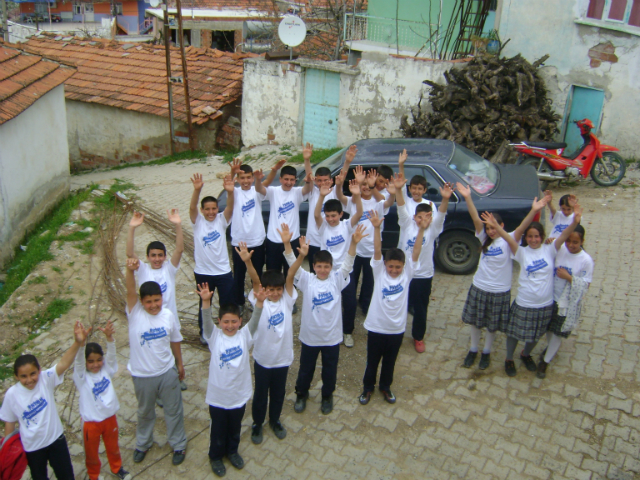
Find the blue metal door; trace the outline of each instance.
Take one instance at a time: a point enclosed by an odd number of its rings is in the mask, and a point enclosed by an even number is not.
[[[340,74],[316,69],[306,69],[305,103],[303,133],[303,143],[309,142],[316,148],[332,148],[337,147],[338,117],[340,82]]]
[[[594,123],[594,133],[597,133],[599,128],[604,100],[604,92],[603,90],[573,85],[570,95],[567,109],[568,113],[565,117],[566,121],[564,127],[565,131],[564,140],[567,144],[566,153],[573,152],[580,147],[583,143],[579,130],[573,121],[588,118]]]

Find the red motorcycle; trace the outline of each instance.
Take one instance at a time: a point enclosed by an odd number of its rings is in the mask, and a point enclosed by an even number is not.
[[[597,137],[590,131],[595,127],[590,120],[586,118],[575,122],[580,130],[584,143],[577,151],[570,155],[563,155],[563,151],[567,147],[567,143],[537,142],[531,142],[527,141],[516,144],[510,144],[519,154],[516,164],[527,165],[533,165],[536,169],[543,192],[548,186],[550,182],[568,180],[577,180],[581,178],[585,178],[590,174],[594,182],[602,186],[614,186],[625,176],[626,164],[622,157],[617,153],[618,149],[614,147],[601,144]]]

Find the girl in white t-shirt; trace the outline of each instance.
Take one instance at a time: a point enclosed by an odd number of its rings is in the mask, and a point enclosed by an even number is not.
[[[552,244],[544,244],[545,229],[539,222],[533,222],[525,231],[521,246],[500,226],[492,215],[485,212],[482,216],[483,221],[497,230],[502,238],[508,242],[514,258],[520,265],[519,283],[517,296],[511,307],[509,321],[500,328],[507,336],[507,351],[505,365],[505,371],[508,376],[516,376],[516,370],[513,356],[519,340],[527,343],[520,357],[529,371],[536,371],[537,367],[531,356],[531,352],[541,336],[545,333],[553,313],[553,286],[554,264],[557,251],[579,223],[583,209],[576,204],[574,220]]]
[[[494,228],[483,223],[473,202],[470,187],[459,182],[456,184],[458,192],[464,197],[476,230],[475,234],[482,244],[480,260],[462,312],[462,321],[470,326],[471,345],[462,366],[469,369],[474,363],[477,356],[482,329],[486,329],[484,346],[479,363],[479,369],[484,370],[489,367],[492,343],[501,324],[508,323],[511,300],[512,267],[511,252],[508,244]],[[546,197],[539,201],[535,198],[530,212],[516,229],[509,234],[516,242],[520,242],[525,228],[532,222],[535,215],[543,209],[551,197]],[[504,224],[498,214],[494,213],[495,220],[504,228]]]
[[[5,422],[5,437],[13,432],[19,422],[21,439],[33,480],[44,480],[48,479],[47,464],[51,466],[58,480],[74,480],[74,474],[66,439],[55,402],[54,389],[64,381],[64,373],[71,365],[78,351],[86,340],[85,330],[80,322],[76,322],[74,329],[74,342],[56,365],[43,372],[35,356],[29,354],[18,357],[14,363],[14,374],[19,383],[9,388],[5,395],[0,411],[0,419]]]
[[[562,338],[567,338],[578,321],[584,296],[592,280],[594,265],[593,259],[583,248],[585,229],[579,224],[560,249],[556,257],[554,283],[554,313],[546,333],[548,345],[538,364],[536,376],[541,379],[545,378],[547,366],[555,356],[560,346]]]
[[[572,223],[574,215],[574,208],[577,203],[577,199],[575,195],[563,195],[559,201],[559,210],[556,210],[553,205],[552,196],[552,192],[549,190],[544,191],[545,197],[549,197],[549,201],[548,205],[550,213],[549,218],[550,225],[549,232],[549,238],[547,238],[546,243],[550,243],[554,240]]]

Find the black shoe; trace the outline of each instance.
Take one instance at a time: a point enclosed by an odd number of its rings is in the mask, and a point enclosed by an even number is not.
[[[385,401],[391,404],[397,403],[396,402],[396,398],[394,394],[389,390],[382,390],[381,388],[380,392],[381,391],[384,397]]]
[[[490,364],[490,354],[481,353],[481,357],[479,363],[479,368],[480,370],[484,370],[488,368]]]
[[[226,472],[226,469],[221,459],[217,460],[214,460],[210,459],[210,462],[211,468],[213,472],[216,476],[221,477],[225,476]]]
[[[173,465],[178,465],[182,464],[185,459],[186,455],[186,450],[176,450],[175,452],[174,450],[172,461]]]
[[[275,435],[279,440],[281,440],[285,438],[287,434],[287,431],[279,420],[275,422],[270,422],[269,424]]]
[[[463,365],[464,368],[469,368],[473,365],[475,361],[477,356],[477,352],[475,352],[469,351],[464,360]]]
[[[253,443],[257,445],[258,444],[262,443],[263,439],[263,429],[262,425],[258,425],[254,424],[252,425],[251,434],[251,439]]]
[[[233,453],[228,455],[228,458],[233,467],[237,469],[243,469],[245,465],[244,461],[241,456],[237,453]]]
[[[513,360],[506,360],[505,363],[505,370],[506,374],[510,377],[515,377],[517,372],[516,369],[515,364]]]
[[[369,403],[372,393],[371,391],[363,391],[359,398],[359,401],[361,405],[366,405]]]
[[[327,397],[323,397],[321,403],[321,413],[325,415],[327,415],[331,413],[333,409],[333,399],[332,395],[331,395]]]
[[[294,405],[294,411],[297,413],[301,413],[305,410],[306,406],[306,402],[308,398],[308,393],[304,395],[302,395],[298,394],[297,397],[296,401]]]
[[[128,472],[122,467],[121,467],[119,471],[117,473],[113,474],[115,476],[121,480],[131,480],[132,478],[131,474]]]
[[[548,363],[544,362],[544,358],[541,358],[538,364],[536,373],[536,377],[539,379],[544,379],[546,376],[546,370]]]
[[[133,459],[134,463],[141,463],[144,459],[148,451],[149,450],[142,451],[138,449],[135,449],[133,455]]]
[[[537,367],[534,361],[530,355],[528,356],[524,356],[521,354],[520,358],[523,363],[524,363],[527,370],[532,372],[536,372],[537,368]]]

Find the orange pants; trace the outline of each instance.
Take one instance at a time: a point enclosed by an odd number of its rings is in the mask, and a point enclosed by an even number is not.
[[[103,438],[108,459],[111,470],[114,474],[118,472],[122,466],[122,462],[119,447],[119,443],[118,426],[115,414],[101,422],[84,422],[83,431],[87,472],[91,480],[97,480],[100,473],[101,465],[99,454],[100,436]]]

